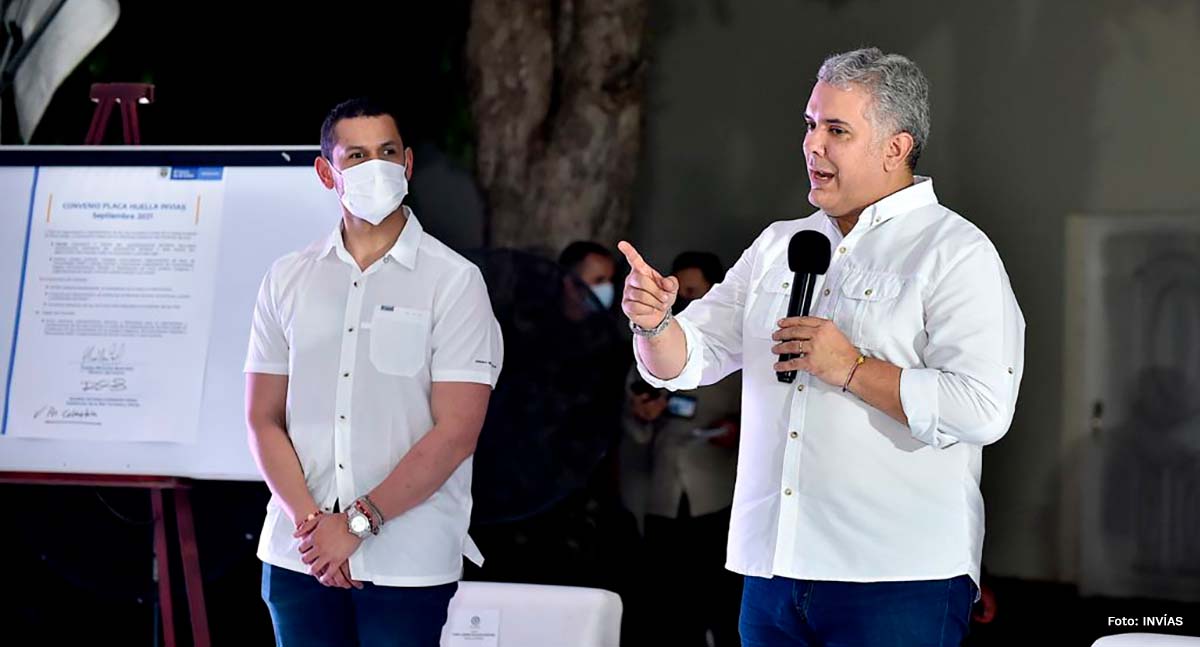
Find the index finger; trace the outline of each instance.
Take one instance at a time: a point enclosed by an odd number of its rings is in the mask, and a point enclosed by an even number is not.
[[[643,258],[637,250],[629,243],[621,240],[618,244],[618,250],[623,253],[627,261],[635,270],[643,273],[656,274],[656,273]]]
[[[301,538],[306,536],[316,529],[317,522],[316,518],[302,522],[293,535],[294,538]]]
[[[339,569],[344,579],[352,586],[358,589],[362,589],[363,585],[361,581],[356,580],[351,577],[348,561],[343,563]]]
[[[778,323],[780,328],[795,327],[801,327],[816,328],[828,322],[830,320],[816,317],[791,317],[782,319]]]
[[[344,564],[343,567],[332,569],[329,574],[335,585],[342,588],[351,588],[352,586],[345,572]]]

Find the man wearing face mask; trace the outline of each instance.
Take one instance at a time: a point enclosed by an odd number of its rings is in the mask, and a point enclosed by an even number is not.
[[[736,473],[741,381],[736,375],[713,385],[671,395],[654,388],[637,377],[636,367],[631,375],[620,456],[622,502],[642,523],[647,562],[656,566],[646,585],[652,605],[647,616],[673,618],[671,623],[648,623],[649,643],[699,647],[706,644],[705,633],[711,630],[715,646],[738,645],[737,624],[741,580],[723,568]],[[704,296],[724,279],[725,269],[716,255],[708,252],[683,252],[673,261],[671,274],[679,283],[679,295],[672,307],[674,314],[682,313],[689,303]]]
[[[276,260],[263,280],[254,313],[246,365],[249,444],[272,495],[257,554],[264,563],[262,589],[280,645],[389,645],[402,636],[408,645],[436,646],[462,571],[462,555],[482,561],[467,532],[471,508],[471,457],[502,362],[502,341],[481,273],[472,264],[424,232],[413,211],[402,204],[413,169],[413,152],[404,146],[394,113],[369,99],[354,99],[334,107],[321,126],[321,156],[314,162],[318,179],[341,199],[341,218],[331,233],[307,248]]]
[[[591,291],[604,309],[608,310],[613,306],[615,298],[615,290],[613,282],[615,271],[615,264],[612,252],[598,243],[590,241],[575,241],[567,246],[559,256],[559,265],[580,279]]]

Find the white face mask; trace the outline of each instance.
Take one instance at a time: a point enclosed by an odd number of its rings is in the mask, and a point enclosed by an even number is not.
[[[340,201],[351,214],[374,225],[380,224],[386,217],[397,209],[406,195],[408,188],[405,165],[377,159],[373,159],[340,171],[332,170],[343,178],[343,193]]]
[[[606,310],[612,307],[615,297],[615,286],[611,283],[604,283],[590,286],[590,289]]]

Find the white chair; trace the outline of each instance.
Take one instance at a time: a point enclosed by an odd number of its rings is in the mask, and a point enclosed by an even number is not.
[[[1101,638],[1093,643],[1092,647],[1200,647],[1200,637],[1191,637],[1159,634],[1141,633],[1126,633]]]
[[[619,647],[622,601],[617,594],[605,590],[575,587],[485,582],[460,582],[458,590],[449,607],[448,619],[441,638],[442,647],[494,645],[498,647]],[[490,626],[490,622],[498,613],[498,628]]]

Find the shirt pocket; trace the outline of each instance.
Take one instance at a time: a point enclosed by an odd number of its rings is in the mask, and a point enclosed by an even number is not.
[[[429,344],[430,312],[425,310],[403,308],[383,305],[377,308],[372,316],[369,355],[372,364],[380,373],[407,377],[415,375],[425,364]]]
[[[788,268],[776,268],[767,270],[751,294],[752,302],[748,304],[744,326],[744,330],[747,335],[761,339],[770,339],[778,327],[778,321],[785,316],[794,276]]]
[[[874,271],[853,270],[848,272],[840,287],[841,301],[835,309],[834,322],[844,335],[858,348],[880,351],[889,339],[899,333],[894,328],[899,319],[898,305],[908,279],[896,274]]]

